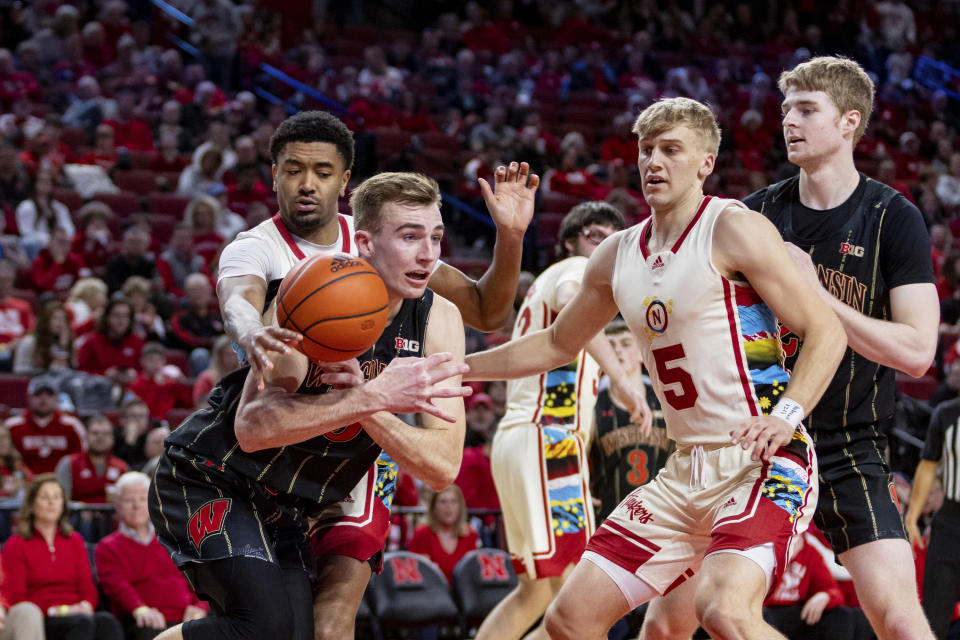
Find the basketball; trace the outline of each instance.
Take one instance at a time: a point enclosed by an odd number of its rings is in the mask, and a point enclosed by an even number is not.
[[[387,323],[388,311],[388,297],[385,285],[376,270],[361,258],[342,253],[331,255],[317,255],[302,261],[289,271],[281,283],[277,296],[277,320],[281,327],[301,333],[304,337],[298,348],[307,356],[316,361],[337,362],[356,357],[368,350],[381,335]]]

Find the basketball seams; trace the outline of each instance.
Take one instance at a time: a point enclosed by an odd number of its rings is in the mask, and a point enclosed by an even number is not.
[[[342,275],[328,281],[316,288],[308,294],[304,295],[288,313],[284,305],[284,310],[287,314],[288,318],[294,314],[300,306],[307,302],[311,297],[328,286],[347,278],[359,275],[370,274],[380,277],[376,270],[365,269],[362,271],[353,271]],[[291,284],[291,289],[294,287]]]
[[[341,320],[346,320],[364,317],[371,315],[375,315],[382,312],[387,309],[390,305],[385,305],[377,309],[368,310],[361,313],[344,316],[330,317],[318,320],[309,325],[304,328],[304,331],[308,331],[314,327],[325,322]]]

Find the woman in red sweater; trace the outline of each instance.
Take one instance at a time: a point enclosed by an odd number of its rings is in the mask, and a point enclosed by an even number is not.
[[[462,492],[456,485],[452,485],[434,494],[431,498],[427,513],[427,524],[416,527],[409,546],[409,550],[426,556],[440,568],[450,582],[453,570],[459,560],[469,552],[478,547],[478,534],[467,522],[467,509]]]
[[[126,386],[135,380],[140,367],[140,358],[144,340],[133,333],[134,325],[134,310],[130,302],[124,299],[115,299],[110,301],[97,323],[95,331],[85,336],[77,351],[77,369],[90,373],[112,377],[117,383]]]
[[[122,640],[123,633],[116,619],[109,612],[94,612],[98,598],[84,541],[71,527],[68,521],[64,491],[54,474],[39,474],[28,488],[18,515],[18,534],[12,536],[3,547],[4,595],[11,604],[27,601],[36,604],[45,614],[45,632],[47,640],[70,639]]]

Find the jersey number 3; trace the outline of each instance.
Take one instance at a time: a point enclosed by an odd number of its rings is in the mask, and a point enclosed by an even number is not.
[[[677,361],[685,359],[685,353],[680,343],[652,350],[660,383],[664,388],[664,397],[669,405],[677,411],[688,409],[695,405],[698,395],[693,379],[688,372],[679,366],[670,366]],[[677,385],[680,389],[675,388],[667,388],[668,385]]]

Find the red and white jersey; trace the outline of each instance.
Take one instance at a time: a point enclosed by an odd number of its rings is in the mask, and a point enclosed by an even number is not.
[[[619,245],[612,280],[614,298],[628,326],[636,336],[663,410],[668,437],[683,445],[729,444],[729,432],[749,417],[768,413],[790,378],[783,366],[783,357],[776,318],[748,283],[729,280],[721,275],[712,262],[714,228],[719,215],[730,205],[744,206],[740,202],[706,196],[683,234],[670,249],[651,255],[647,247],[653,218],[624,232]]]
[[[292,234],[282,221],[278,213],[249,230],[239,233],[234,240],[224,248],[219,261],[218,281],[228,277],[254,275],[263,278],[268,284],[274,280],[282,279],[291,268],[305,258],[318,254],[332,254],[340,252],[358,255],[354,239],[353,217],[338,213],[339,233],[337,241],[330,245],[318,245]]]
[[[13,445],[21,454],[25,466],[34,474],[53,472],[62,456],[86,450],[85,430],[81,422],[74,416],[57,411],[53,413],[48,422],[42,426],[35,420],[30,411],[26,410],[20,415],[8,419],[5,424],[9,429]]]
[[[34,326],[34,315],[29,303],[18,298],[8,296],[0,302],[0,344],[5,344],[21,338]]]
[[[71,454],[69,458],[71,475],[71,500],[87,503],[95,503],[102,504],[107,502],[107,492],[128,469],[127,463],[119,458],[109,454],[103,475],[99,474],[87,451]]]
[[[580,432],[585,440],[589,440],[593,410],[596,400],[600,366],[585,351],[581,351],[573,362],[563,367],[538,375],[509,381],[507,391],[507,410],[499,425],[500,429],[521,425],[567,425],[572,430]],[[512,336],[513,339],[550,326],[560,311],[556,298],[557,289],[566,282],[581,283],[587,263],[586,257],[570,257],[551,266],[538,277],[528,291],[518,314]]]

